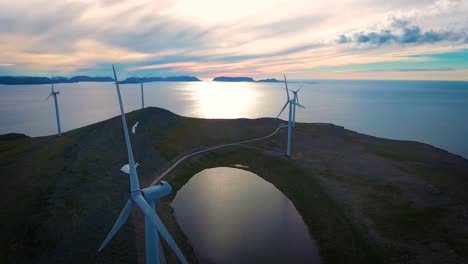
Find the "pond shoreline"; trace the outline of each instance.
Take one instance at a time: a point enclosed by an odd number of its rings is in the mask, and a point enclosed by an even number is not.
[[[232,149],[226,149],[208,153],[204,156],[191,158],[170,173],[165,180],[169,181],[174,189],[170,196],[160,201],[161,210],[158,211],[166,223],[173,228],[171,232],[182,247],[191,249],[189,258],[196,259],[193,251],[175,218],[173,209],[171,205],[179,189],[183,186],[197,173],[205,169],[221,166],[232,167],[231,164],[242,164],[250,167],[246,170],[254,173],[271,183],[287,197],[291,200],[306,224],[310,235],[317,241],[320,253],[323,259],[323,263],[339,263],[343,261],[347,263],[383,263],[382,257],[376,256],[377,249],[360,236],[354,225],[341,213],[341,209],[326,193],[319,184],[310,178],[310,174],[302,168],[295,164],[287,164],[288,160],[280,157],[270,156],[259,151],[240,146]],[[300,182],[284,181],[284,175],[294,175],[301,177],[308,178],[310,183],[305,185]],[[304,188],[321,193],[318,197],[312,194],[299,193],[295,191]],[[326,213],[323,217],[316,217],[317,208]],[[336,222],[336,229],[330,229],[330,221]],[[170,259],[175,258],[169,250],[165,250]],[[353,241],[354,249],[350,249],[348,241]],[[300,200],[299,196],[305,195],[306,200]]]
[[[312,237],[302,218],[290,200],[272,184],[248,170],[224,166],[207,169],[197,173],[180,189],[171,205],[174,209],[174,214],[180,227],[189,238],[189,242],[193,247],[199,259],[205,263],[289,263],[320,264],[321,260],[316,242]]]

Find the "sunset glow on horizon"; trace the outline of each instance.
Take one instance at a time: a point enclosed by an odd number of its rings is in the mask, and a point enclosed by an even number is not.
[[[153,76],[167,76],[186,75],[208,78],[219,76],[251,76],[256,79],[269,78],[280,78],[284,72],[292,79],[386,79],[429,80],[468,80],[468,0],[367,1],[348,0],[325,2],[314,2],[307,0],[216,1],[212,0],[138,1],[26,1],[20,0],[0,2],[0,76],[13,75],[49,76],[51,72],[63,76],[83,75],[98,76],[110,76],[110,64],[116,63],[123,78],[155,72]]]

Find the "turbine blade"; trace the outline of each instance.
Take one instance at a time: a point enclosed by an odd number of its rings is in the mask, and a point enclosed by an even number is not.
[[[299,103],[299,101],[297,93],[295,93],[294,96],[295,102],[298,103]]]
[[[44,101],[44,102],[48,100],[52,95],[52,93],[50,94],[49,95]]]
[[[296,93],[300,91],[301,90],[303,86],[301,86],[297,91],[296,89]]]
[[[287,101],[280,112],[276,118],[277,120],[278,118],[284,110],[288,104],[290,102],[288,101]]]
[[[99,248],[98,251],[99,252],[103,249],[112,238],[117,232],[125,222],[129,216],[134,205],[134,202],[129,199],[120,214],[113,227]]]
[[[297,103],[294,104],[296,105],[304,109],[305,109],[305,107],[301,105],[297,102]]]
[[[139,206],[145,216],[150,219],[151,223],[155,226],[158,231],[167,242],[178,258],[181,263],[188,264],[188,262],[180,250],[170,234],[166,228],[163,224],[161,220],[150,206],[142,196],[143,195],[139,194],[133,197],[134,202]]]
[[[147,78],[148,77],[154,73],[151,73],[147,75],[142,78],[143,79]]]
[[[54,75],[52,71],[52,76],[51,81],[52,87],[51,85],[52,89],[52,93],[54,90]]]
[[[287,99],[289,102],[290,99],[288,89],[289,91],[287,84],[287,82],[285,74],[284,73],[284,78],[286,91],[287,95]]]
[[[119,102],[123,128],[125,141],[126,145],[129,163],[130,185],[130,191],[136,191],[140,190],[139,182],[133,155],[127,125],[126,119],[121,96],[117,77],[114,65],[112,65],[114,76],[118,97]]]

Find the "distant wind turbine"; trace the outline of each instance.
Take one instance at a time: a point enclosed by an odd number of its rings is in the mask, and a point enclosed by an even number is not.
[[[135,205],[140,208],[145,217],[146,260],[146,264],[158,264],[165,261],[163,253],[160,249],[158,235],[160,234],[167,242],[178,258],[181,263],[188,263],[186,259],[155,211],[155,201],[167,195],[172,191],[172,187],[168,183],[161,181],[158,185],[150,187],[144,189],[140,189],[136,167],[132,151],[128,130],[119,87],[117,77],[114,66],[112,65],[119,102],[123,128],[129,163],[130,193],[130,197],[113,227],[97,251],[102,250],[126,221]]]
[[[139,80],[140,81],[141,91],[141,92],[142,108],[140,109],[144,109],[144,92],[143,85],[144,79],[148,77],[154,73],[151,73],[141,78],[137,77],[133,77]]]
[[[57,127],[57,135],[60,136],[61,136],[61,132],[60,119],[58,105],[57,99],[57,95],[61,93],[57,91],[56,93],[54,90],[54,79],[52,74],[51,85],[51,92],[47,98],[43,101],[47,101],[52,95],[54,99],[56,117]]]
[[[293,98],[296,103],[299,104],[298,93],[302,88],[302,85],[298,90],[294,91],[295,90],[288,90],[292,92],[293,92],[294,96],[294,98]],[[293,107],[292,122],[292,127],[295,127],[295,121],[296,111],[295,107]]]
[[[289,92],[289,90],[287,84],[286,76],[284,74],[285,87],[287,95],[287,100],[285,104],[280,112],[276,118],[280,118],[279,117],[289,103],[289,108],[288,129],[288,137],[286,154],[287,158],[291,156],[291,140],[292,134],[293,120],[293,116],[295,112],[295,109],[296,105],[302,108],[304,108],[304,106],[300,105],[296,96],[292,99],[290,99]],[[299,91],[298,89],[296,93]]]

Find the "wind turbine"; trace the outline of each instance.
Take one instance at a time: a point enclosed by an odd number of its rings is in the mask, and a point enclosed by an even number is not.
[[[149,77],[152,73],[149,74],[141,78],[137,77],[133,77],[136,78],[140,81],[141,91],[142,108],[143,110],[144,108],[144,97],[143,82],[145,78]]]
[[[113,227],[99,248],[99,252],[103,249],[126,221],[135,205],[140,208],[145,217],[146,262],[148,264],[159,264],[161,261],[165,263],[163,252],[159,252],[160,248],[158,235],[162,236],[176,255],[181,263],[188,264],[186,259],[168,231],[155,211],[155,201],[167,195],[172,191],[172,187],[168,183],[161,181],[158,185],[149,187],[144,189],[140,189],[136,167],[133,155],[124,111],[119,87],[114,65],[112,65],[119,103],[126,146],[127,150],[129,165],[130,191],[130,197],[120,214]]]
[[[294,98],[293,98],[296,103],[299,104],[298,93],[302,88],[302,85],[300,88],[295,91],[293,90],[289,90],[289,91],[293,92],[294,96]],[[294,106],[293,110],[292,119],[292,127],[295,127],[295,118],[296,110]]]
[[[61,136],[61,132],[60,119],[58,105],[57,99],[57,95],[61,93],[57,91],[56,93],[54,90],[54,83],[53,76],[52,74],[51,87],[51,92],[47,98],[43,101],[47,101],[52,95],[54,99],[56,117],[57,125],[57,131],[58,136]]]
[[[288,140],[287,145],[286,156],[289,158],[291,155],[291,139],[292,135],[293,119],[293,114],[295,113],[295,109],[296,105],[300,107],[304,108],[304,106],[300,105],[297,99],[297,102],[296,99],[296,95],[292,100],[289,95],[289,90],[287,84],[286,76],[284,74],[285,87],[287,95],[287,100],[285,104],[280,112],[276,118],[278,118],[284,110],[289,103],[289,108],[288,129]]]

